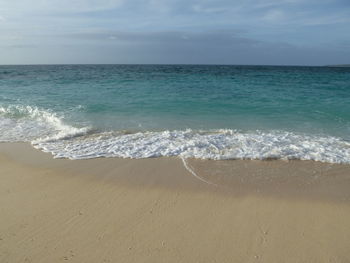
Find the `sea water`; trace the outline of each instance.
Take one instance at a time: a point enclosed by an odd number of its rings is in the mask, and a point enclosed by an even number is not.
[[[103,157],[145,158],[167,156],[191,157],[206,159],[290,159],[311,160],[334,163],[350,163],[350,68],[321,67],[180,65],[39,65],[35,66],[0,66],[0,142],[29,142],[36,148],[52,153],[54,157],[76,159]]]

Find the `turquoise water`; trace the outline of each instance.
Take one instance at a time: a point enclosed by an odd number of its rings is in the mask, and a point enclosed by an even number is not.
[[[245,66],[139,65],[68,65],[44,66],[0,66],[0,141],[30,141],[35,147],[51,152],[54,156],[72,158],[111,157],[115,156],[138,158],[162,156],[179,156],[218,159],[262,159],[266,158],[305,159],[333,162],[350,162],[350,68]]]

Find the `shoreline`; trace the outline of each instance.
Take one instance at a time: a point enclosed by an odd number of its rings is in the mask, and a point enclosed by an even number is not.
[[[184,159],[177,157],[144,158],[138,159],[112,157],[108,158],[103,157],[97,158],[74,160],[63,158],[56,159],[50,154],[34,148],[28,143],[18,143],[0,143],[0,155],[5,156],[15,162],[37,168],[46,168],[68,176],[87,176],[96,180],[104,180],[108,178],[111,182],[132,187],[142,187],[152,184],[152,187],[164,187],[177,190],[179,188],[191,191],[211,191],[219,194],[238,195],[260,195],[284,198],[301,199],[299,198],[350,203],[350,164],[336,164],[305,160],[220,160]]]
[[[350,193],[350,165],[327,164],[308,161],[220,161],[186,160],[187,165],[198,176],[212,185],[206,183],[193,176],[179,158],[124,159],[114,158],[104,158],[84,160],[53,159],[50,154],[41,152],[24,143],[0,143],[0,207],[2,216],[0,222],[0,262],[7,262],[216,262],[350,262]]]

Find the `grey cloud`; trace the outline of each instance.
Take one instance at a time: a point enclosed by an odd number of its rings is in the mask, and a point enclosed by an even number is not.
[[[242,37],[238,33],[230,31],[212,31],[203,33],[185,32],[144,32],[140,33],[134,32],[110,32],[90,33],[69,35],[69,39],[74,39],[86,44],[79,47],[82,49],[94,49],[85,43],[90,42],[100,47],[94,51],[101,59],[110,63],[162,63],[166,64],[170,63],[185,64],[276,64],[283,65],[292,64],[296,65],[315,64],[325,64],[330,58],[339,59],[340,55],[335,56],[322,50],[315,50],[308,48],[297,47],[287,43],[264,42],[249,38]],[[74,50],[74,45],[70,48]]]
[[[333,64],[349,63],[350,53],[348,48],[349,38],[350,8],[348,0],[176,0],[80,0],[73,1],[65,0],[47,0],[37,1],[34,5],[32,0],[3,0],[1,4],[0,17],[1,32],[0,37],[0,51],[1,63],[9,62],[60,63],[177,63],[254,64]]]
[[[15,44],[11,45],[7,45],[3,46],[0,47],[15,49],[24,49],[33,48],[37,48],[40,46],[33,44]]]
[[[250,46],[260,44],[261,42],[256,40],[243,37],[238,35],[238,33],[234,31],[216,30],[218,31],[196,32],[175,31],[163,32],[109,32],[87,33],[79,33],[62,36],[71,39],[92,40],[96,41],[123,42],[145,44],[149,43],[170,44],[176,44],[178,45],[191,43],[197,45],[228,45],[233,44],[246,45]]]

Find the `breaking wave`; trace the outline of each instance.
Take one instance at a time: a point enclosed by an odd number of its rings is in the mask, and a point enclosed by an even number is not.
[[[90,130],[87,127],[77,128],[64,123],[63,116],[59,116],[58,114],[51,111],[29,106],[13,105],[5,107],[0,107],[0,142],[17,142],[22,141],[26,142],[30,141],[37,142],[41,141],[44,142],[53,141],[70,138],[85,134]]]
[[[0,107],[0,142],[16,142],[20,141],[31,142],[34,147],[50,153],[56,158],[83,159],[102,157],[143,158],[170,156],[177,156],[183,158],[194,158],[219,160],[234,159],[280,159],[289,160],[293,159],[310,160],[333,163],[350,163],[350,142],[337,137],[301,134],[284,131],[257,131],[245,132],[234,130],[175,130],[135,132],[112,131],[108,132],[93,132],[90,127],[77,128],[64,122],[64,116],[50,111],[28,106],[11,105],[7,107]]]
[[[232,159],[283,159],[288,160],[293,159],[310,160],[333,163],[350,163],[350,143],[334,137],[321,137],[298,134],[294,134],[289,132],[275,131],[267,133],[258,131],[249,133],[243,133],[232,130],[202,131],[185,130],[181,131],[141,132],[130,134],[112,133],[105,133],[82,137],[73,138],[69,140],[60,140],[48,142],[42,141],[34,143],[35,147],[51,153],[57,158],[81,159],[103,157],[142,158],[169,156],[179,156],[185,158],[194,158],[219,160]]]

